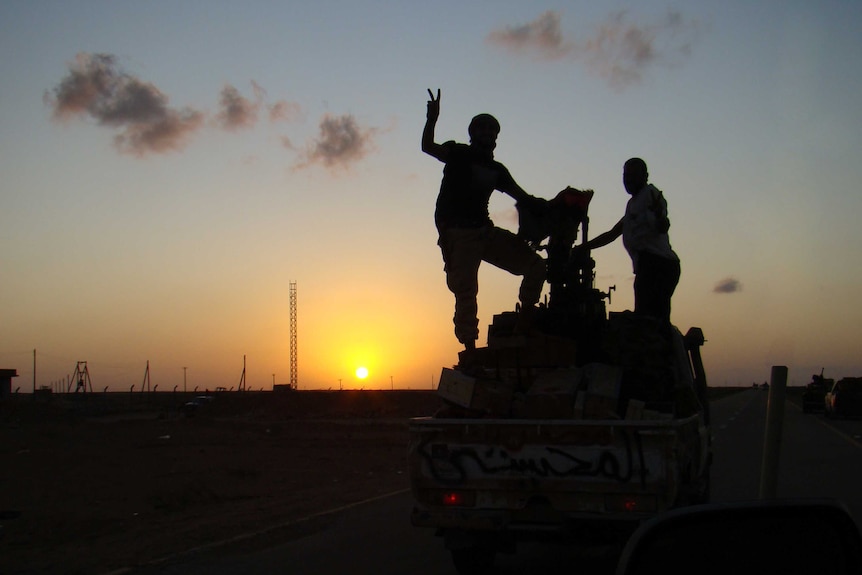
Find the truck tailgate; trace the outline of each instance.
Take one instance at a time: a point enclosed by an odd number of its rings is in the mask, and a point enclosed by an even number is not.
[[[413,494],[417,504],[413,517],[414,524],[433,526],[473,526],[478,522],[498,527],[521,523],[555,523],[578,517],[629,519],[650,516],[671,506],[677,496],[680,456],[699,448],[699,416],[673,420],[513,420],[415,418],[410,423],[409,464]]]

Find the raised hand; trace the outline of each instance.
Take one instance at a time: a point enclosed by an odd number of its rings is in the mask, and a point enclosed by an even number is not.
[[[440,101],[441,93],[438,87],[436,98],[430,89],[428,89],[428,93],[430,98],[427,104],[427,109],[426,118],[429,120],[435,121],[439,118],[440,105]]]

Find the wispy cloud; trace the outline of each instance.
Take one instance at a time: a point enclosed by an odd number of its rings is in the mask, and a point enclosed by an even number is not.
[[[297,103],[281,100],[271,104],[267,103],[267,93],[265,89],[253,80],[252,87],[254,95],[252,99],[243,96],[237,88],[228,83],[221,91],[219,101],[219,111],[216,118],[217,124],[226,130],[235,131],[252,127],[256,124],[261,110],[265,108],[268,121],[275,123],[284,121],[289,122],[300,119],[302,115],[302,107]]]
[[[195,133],[205,125],[207,113],[191,107],[177,108],[170,106],[168,96],[153,84],[142,80],[120,69],[114,55],[79,53],[69,65],[68,74],[52,89],[45,92],[43,100],[51,109],[53,118],[58,121],[67,121],[77,118],[91,118],[101,125],[115,130],[114,143],[120,152],[140,156],[155,153],[166,153],[183,149]],[[257,82],[252,82],[252,97],[245,96],[234,85],[226,84],[219,94],[217,111],[209,124],[233,132],[254,127],[263,111],[270,122],[289,122],[301,118],[302,112],[300,105],[286,100],[279,100],[271,104],[267,102],[266,92]]]
[[[668,11],[662,18],[650,23],[630,23],[625,10],[611,15],[598,29],[595,34],[584,42],[581,51],[589,68],[607,81],[614,89],[622,89],[641,81],[648,69],[655,65],[674,65],[691,53],[692,46],[702,32],[702,27],[699,23],[685,19],[679,11]]]
[[[120,152],[138,156],[181,150],[196,131],[207,125],[232,132],[253,128],[262,116],[270,122],[292,122],[302,119],[304,109],[297,103],[282,99],[268,103],[266,90],[255,82],[251,83],[252,95],[245,95],[234,85],[226,83],[219,93],[216,111],[207,121],[207,114],[191,107],[179,109],[170,106],[168,97],[155,86],[121,70],[114,55],[80,53],[69,65],[68,74],[52,89],[45,92],[43,100],[51,109],[53,118],[59,122],[88,116],[99,124],[115,130],[114,143]],[[299,155],[295,170],[318,164],[330,169],[346,169],[376,149],[375,138],[383,129],[361,126],[353,115],[334,116],[326,113],[320,122],[318,135],[301,148],[297,148],[286,134],[280,137],[283,146]]]
[[[279,100],[270,104],[267,100],[267,91],[257,83],[253,81],[252,84],[255,96],[255,101],[258,108],[265,107],[270,122],[292,122],[301,119],[303,115],[302,107],[297,103],[284,100]]]
[[[307,143],[295,168],[300,169],[319,164],[326,168],[345,169],[363,158],[376,148],[375,139],[380,129],[361,126],[353,115],[349,114],[338,116],[325,114],[320,123],[318,136]],[[288,140],[283,140],[286,147],[293,148]]]
[[[292,122],[302,117],[302,109],[300,105],[296,103],[280,100],[268,106],[268,113],[270,121],[275,122],[283,121]]]
[[[719,293],[723,294],[736,293],[742,291],[742,285],[739,280],[732,277],[728,277],[719,281],[715,286],[713,290],[714,293]]]
[[[488,35],[487,40],[490,44],[503,47],[519,54],[529,54],[550,60],[557,60],[566,57],[583,61],[589,71],[602,78],[615,90],[622,90],[640,82],[651,67],[658,65],[675,65],[690,54],[693,46],[705,28],[698,22],[686,19],[680,11],[669,10],[665,15],[651,22],[630,22],[627,11],[614,12],[590,34],[580,39],[566,40],[561,28],[562,14],[552,11],[545,12],[532,22],[519,26],[493,31]]]
[[[522,53],[535,54],[542,58],[553,59],[559,58],[571,52],[574,47],[571,43],[564,41],[560,26],[561,14],[551,11],[546,11],[535,20],[526,24],[493,31],[488,35],[487,40],[491,44],[503,47],[516,53]]]
[[[74,117],[89,116],[100,124],[120,130],[114,137],[114,143],[121,152],[140,156],[150,153],[160,153],[183,148],[190,137],[201,127],[204,117],[203,113],[191,108],[178,109],[170,107],[168,97],[152,84],[145,82],[118,69],[113,55],[80,53],[69,66],[69,73],[53,90],[45,93],[44,101],[51,106],[53,117],[58,120],[67,120]]]
[[[230,131],[236,131],[252,127],[257,122],[261,99],[259,94],[254,101],[243,96],[236,87],[228,84],[221,90],[219,98],[219,110],[216,117],[216,121],[219,126]]]

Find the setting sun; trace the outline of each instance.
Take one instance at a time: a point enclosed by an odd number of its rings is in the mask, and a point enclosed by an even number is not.
[[[368,375],[369,373],[367,368],[365,367],[358,367],[356,370],[355,374],[358,379],[365,379]]]

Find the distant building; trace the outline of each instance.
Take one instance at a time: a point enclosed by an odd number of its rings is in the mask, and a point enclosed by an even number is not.
[[[18,377],[17,370],[15,369],[0,369],[0,398],[8,397],[11,393],[11,383],[13,377]]]

